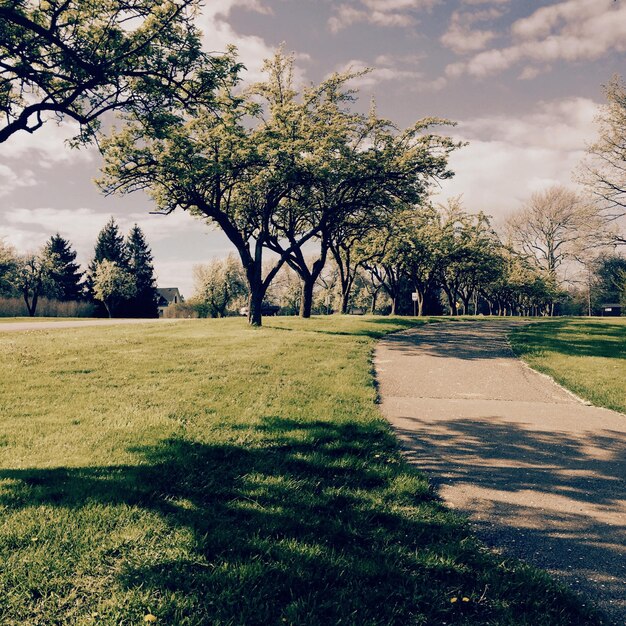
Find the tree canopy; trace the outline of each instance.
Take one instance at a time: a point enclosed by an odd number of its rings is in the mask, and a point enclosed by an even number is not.
[[[0,128],[0,143],[19,131],[34,132],[50,117],[68,117],[79,123],[85,137],[98,127],[100,117],[108,111],[119,109],[141,109],[147,112],[168,102],[191,102],[197,97],[209,98],[223,69],[219,58],[212,58],[201,51],[199,34],[193,22],[199,0],[99,0],[0,0],[0,108],[3,118]]]

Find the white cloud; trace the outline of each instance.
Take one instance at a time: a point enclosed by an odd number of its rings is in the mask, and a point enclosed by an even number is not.
[[[515,209],[527,199],[530,194],[554,184],[572,185],[572,172],[583,157],[587,143],[594,139],[596,132],[594,120],[598,104],[582,97],[540,103],[530,114],[519,117],[502,115],[476,118],[460,123],[456,130],[459,137],[471,143],[453,154],[449,165],[457,173],[453,179],[444,182],[439,198],[443,199],[462,194],[467,207],[472,210],[483,210],[497,218],[501,218]]]
[[[441,0],[357,0],[349,4],[345,2],[336,7],[335,13],[328,21],[328,25],[331,32],[335,33],[356,23],[363,22],[386,27],[407,27],[417,23],[414,14],[419,11],[430,10],[441,2]]]
[[[464,54],[484,49],[488,43],[497,36],[495,30],[478,29],[474,28],[475,23],[488,21],[496,19],[502,15],[501,10],[495,8],[479,11],[453,11],[448,29],[442,36],[440,40],[443,45],[451,49],[458,54]]]
[[[337,69],[338,72],[352,71],[357,72],[369,69],[370,71],[350,81],[351,86],[355,88],[369,88],[385,82],[400,81],[402,88],[411,91],[438,91],[444,88],[448,82],[443,76],[432,80],[427,79],[422,71],[416,68],[422,58],[414,55],[405,56],[379,55],[375,60],[373,64],[369,64],[362,60],[351,60]]]
[[[60,123],[50,120],[34,133],[19,132],[14,134],[3,144],[0,153],[0,162],[10,163],[12,167],[19,166],[19,161],[25,161],[29,167],[39,166],[46,168],[50,168],[60,163],[72,164],[80,162],[90,162],[94,160],[98,151],[93,147],[89,148],[75,149],[70,148],[66,141],[77,135],[79,128],[77,124],[65,121]]]
[[[37,184],[35,176],[32,170],[28,169],[23,169],[18,173],[10,167],[0,163],[0,197],[8,195],[20,187],[31,187]]]
[[[478,77],[484,77],[507,69],[521,62],[543,64],[559,61],[595,60],[609,53],[626,51],[626,4],[612,0],[566,0],[538,9],[526,18],[515,21],[511,27],[512,44],[506,47],[486,50],[475,55],[467,61],[452,64],[447,67],[447,76],[458,76],[465,73]],[[520,77],[528,78],[528,71]]]
[[[262,79],[261,71],[264,60],[271,57],[275,52],[274,48],[260,37],[252,35],[244,35],[237,33],[227,20],[233,8],[237,6],[260,13],[271,13],[270,9],[265,7],[257,0],[213,0],[205,5],[197,20],[198,25],[203,33],[203,46],[205,50],[213,52],[224,52],[229,45],[235,45],[238,49],[240,61],[244,64],[247,69],[245,76],[246,80],[255,81]]]

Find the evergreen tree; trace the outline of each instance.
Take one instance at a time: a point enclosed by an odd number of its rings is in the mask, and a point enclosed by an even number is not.
[[[129,259],[128,252],[123,236],[120,232],[119,227],[112,216],[100,232],[96,241],[94,252],[94,256],[88,268],[86,283],[86,290],[90,298],[94,300],[94,280],[97,268],[99,264],[106,260],[116,264],[121,269],[127,271],[129,268]],[[102,315],[106,313],[103,306],[99,313]]]
[[[80,284],[83,274],[80,270],[79,264],[75,263],[77,253],[71,249],[71,244],[58,233],[51,237],[44,247],[43,254],[48,261],[49,269],[47,283],[45,287],[45,296],[63,301],[79,300],[82,295],[82,288]]]
[[[128,250],[118,226],[112,216],[99,234],[96,242],[93,261],[90,265],[90,272],[95,264],[107,260],[115,263],[120,267],[127,269],[129,265],[129,257]]]
[[[126,310],[127,315],[131,317],[158,317],[156,281],[154,275],[153,258],[143,232],[136,223],[128,235],[126,242],[126,247],[129,259],[128,268],[136,283],[136,294],[128,303]]]

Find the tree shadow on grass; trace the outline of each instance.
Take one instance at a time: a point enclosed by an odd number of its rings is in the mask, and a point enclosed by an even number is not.
[[[192,533],[191,547],[178,557],[159,558],[159,544],[150,547],[149,556],[120,559],[113,568],[115,589],[149,591],[163,624],[284,624],[600,624],[575,599],[540,574],[522,566],[502,565],[467,537],[467,525],[441,507],[426,481],[399,463],[393,440],[382,426],[349,422],[333,424],[320,421],[311,423],[267,417],[259,428],[269,438],[265,445],[199,443],[180,438],[163,441],[157,446],[136,450],[140,464],[74,468],[0,470],[0,505],[14,511],[51,507],[73,516],[91,507],[127,508],[149,516],[155,515],[169,527]],[[132,603],[116,612],[116,619],[137,615]],[[450,597],[470,597],[467,603],[450,604]]]
[[[356,316],[352,318],[339,318],[339,322],[346,320],[360,322],[372,327],[356,326],[352,327],[348,326],[345,330],[334,328],[326,328],[314,325],[320,320],[319,318],[308,320],[309,327],[304,326],[297,328],[282,326],[275,322],[281,318],[274,318],[267,320],[264,327],[272,330],[306,332],[325,335],[346,336],[360,336],[378,339],[392,332],[417,328],[425,324],[426,320],[413,318],[385,317],[374,317],[360,318]],[[338,322],[331,317],[321,319],[321,323],[327,323],[332,326]]]

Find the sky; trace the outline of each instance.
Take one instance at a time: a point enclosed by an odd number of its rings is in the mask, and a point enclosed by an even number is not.
[[[576,188],[573,172],[596,135],[595,117],[604,100],[603,87],[615,73],[626,78],[626,0],[566,0],[554,2],[517,0],[207,0],[198,20],[206,51],[223,52],[230,43],[237,47],[249,81],[260,80],[262,63],[281,44],[296,55],[299,79],[317,83],[336,70],[372,68],[358,83],[360,106],[367,107],[374,97],[379,114],[404,127],[426,116],[442,117],[458,123],[449,133],[468,143],[449,160],[456,175],[437,190],[436,202],[460,195],[467,210],[488,212],[496,225],[525,202],[531,194],[557,183]],[[152,215],[153,203],[143,193],[105,198],[92,181],[99,176],[101,158],[95,149],[71,149],[65,142],[76,133],[71,124],[49,122],[35,134],[18,133],[0,146],[0,237],[22,252],[34,251],[57,231],[70,241],[84,267],[90,261],[98,232],[112,215],[125,234],[135,222],[143,229],[153,252],[159,287],[179,287],[185,296],[192,296],[192,267],[235,251],[221,233],[180,211],[167,216]]]

